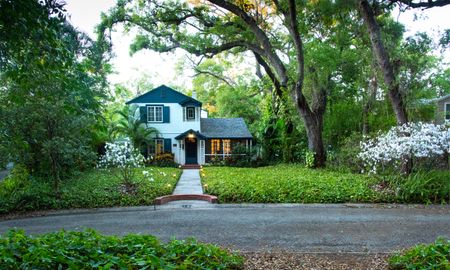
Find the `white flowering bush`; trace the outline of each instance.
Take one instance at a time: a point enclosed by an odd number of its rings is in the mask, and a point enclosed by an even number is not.
[[[134,176],[134,168],[143,167],[145,160],[145,158],[140,154],[138,150],[134,148],[130,142],[116,142],[112,143],[107,143],[105,149],[106,147],[106,153],[100,159],[98,163],[98,167],[105,169],[116,168],[120,176],[124,183],[131,183]]]
[[[430,158],[440,156],[449,151],[450,145],[450,130],[444,126],[418,122],[420,123],[409,123],[391,128],[388,132],[365,142],[361,142],[361,152],[357,155],[365,164],[369,168],[369,172],[374,173],[381,168],[387,165],[391,164],[398,167],[403,160],[417,158]]]

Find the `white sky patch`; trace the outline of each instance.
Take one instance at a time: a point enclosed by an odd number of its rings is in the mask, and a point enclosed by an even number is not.
[[[176,76],[175,71],[177,63],[186,53],[178,49],[173,53],[166,53],[162,54],[147,50],[140,51],[131,57],[128,50],[134,36],[132,33],[128,34],[123,34],[121,27],[116,27],[116,32],[112,34],[113,44],[113,51],[115,55],[111,63],[114,67],[115,73],[109,76],[109,81],[113,84],[120,83],[132,88],[131,90],[136,92],[133,86],[135,82],[145,76],[149,76],[152,83],[157,87],[161,84],[176,85],[188,89],[192,86],[192,70],[185,70],[183,76]],[[422,11],[418,9],[408,11],[398,14],[398,11],[392,14],[397,17],[400,22],[406,25],[406,30],[405,37],[410,36],[419,31],[428,33],[435,38],[433,31],[437,31],[441,32],[446,29],[450,28],[450,6],[429,9]],[[69,19],[75,27],[86,33],[91,37],[95,39],[94,27],[100,23],[100,16],[101,12],[106,12],[115,5],[116,0],[66,0],[67,3],[66,8],[69,14]],[[450,63],[450,53],[448,49],[444,54],[446,63]],[[420,18],[416,21],[414,14],[418,14]]]

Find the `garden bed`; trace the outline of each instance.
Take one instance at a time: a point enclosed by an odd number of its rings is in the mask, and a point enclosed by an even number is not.
[[[374,187],[380,182],[374,178],[363,175],[335,172],[327,170],[314,170],[305,168],[300,165],[279,165],[257,168],[208,167],[201,170],[202,182],[207,194],[218,196],[220,203],[239,203],[243,202],[258,203],[309,203],[380,202],[389,202],[394,201],[395,197],[391,192],[377,191]]]
[[[136,179],[133,181],[132,188],[125,186],[113,171],[95,169],[85,172],[80,173],[72,178],[62,181],[59,198],[55,197],[50,181],[43,179],[37,179],[33,178],[26,186],[16,189],[12,193],[2,192],[0,199],[0,214],[5,214],[13,212],[19,212],[43,210],[58,209],[85,208],[114,207],[112,206],[128,206],[151,205],[156,197],[172,194],[174,188],[181,174],[181,170],[174,168],[166,168],[149,167],[136,169]]]

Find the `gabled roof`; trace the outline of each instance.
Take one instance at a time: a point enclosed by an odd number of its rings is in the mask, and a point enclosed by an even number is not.
[[[207,138],[204,135],[197,131],[195,131],[192,129],[189,130],[175,137],[176,140],[181,140],[187,137],[188,137],[189,134],[191,134],[195,135],[196,138],[205,139]]]
[[[243,118],[201,118],[201,133],[208,138],[224,138],[249,139],[253,138],[246,125]]]
[[[435,102],[439,102],[447,99],[450,98],[450,94],[448,94],[437,98],[427,99],[422,99],[417,102],[420,104],[430,104]]]
[[[201,107],[202,103],[195,99],[191,97],[185,95],[165,85],[162,85],[150,91],[132,99],[125,104],[142,103],[177,103],[182,105],[187,104],[196,106]]]

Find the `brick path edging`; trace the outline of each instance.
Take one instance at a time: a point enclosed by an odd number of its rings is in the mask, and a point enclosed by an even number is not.
[[[165,204],[172,201],[185,200],[198,200],[207,201],[210,203],[218,203],[218,199],[217,196],[210,195],[204,194],[179,194],[175,195],[170,195],[159,197],[154,200],[154,204],[156,205],[160,205]]]

